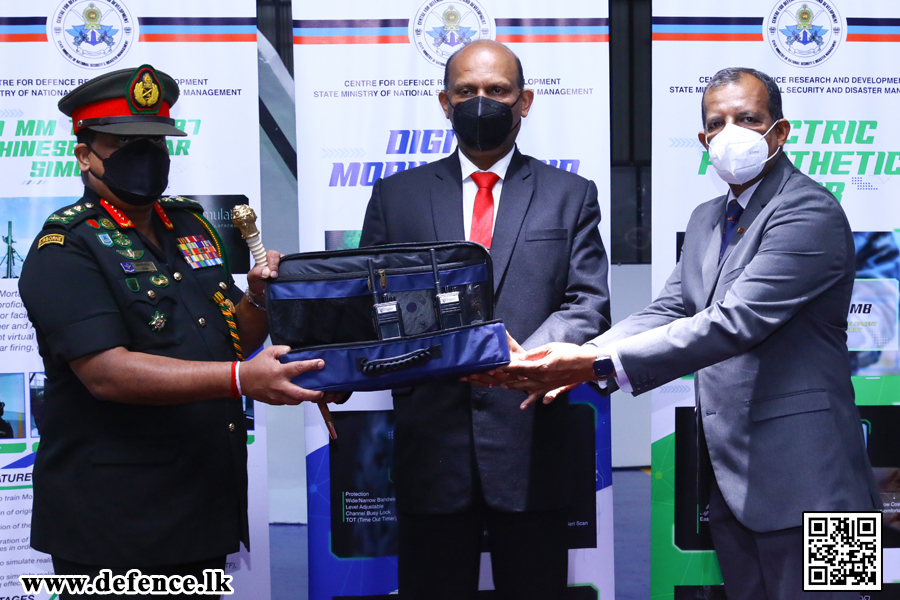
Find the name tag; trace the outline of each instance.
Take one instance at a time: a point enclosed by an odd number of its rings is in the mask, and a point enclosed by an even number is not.
[[[120,263],[125,272],[130,274],[137,273],[157,272],[157,268],[154,262],[150,261],[144,261],[140,262],[128,262]]]

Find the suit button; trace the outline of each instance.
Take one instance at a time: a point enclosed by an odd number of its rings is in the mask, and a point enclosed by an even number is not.
[[[177,281],[181,281],[182,277],[181,273],[180,272],[176,272],[173,274],[173,278]]]
[[[229,432],[233,433],[236,431],[236,427],[234,423],[229,423],[228,428]]]
[[[201,327],[205,327],[206,325],[206,319],[202,317],[198,319],[198,323]]]

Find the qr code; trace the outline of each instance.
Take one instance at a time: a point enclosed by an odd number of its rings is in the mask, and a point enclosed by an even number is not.
[[[865,590],[880,591],[882,587],[882,516],[879,511],[867,512],[803,512],[804,561],[804,591],[846,591]]]

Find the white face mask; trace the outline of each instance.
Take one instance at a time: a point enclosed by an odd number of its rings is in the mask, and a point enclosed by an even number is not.
[[[778,150],[768,157],[768,147],[764,136],[753,130],[729,123],[710,141],[707,140],[710,160],[720,178],[729,184],[741,185],[755,178],[763,169],[767,161],[778,155]],[[775,127],[774,122],[765,135]]]

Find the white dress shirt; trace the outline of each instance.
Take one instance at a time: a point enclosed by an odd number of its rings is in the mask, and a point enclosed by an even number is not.
[[[632,393],[633,389],[613,343],[603,348],[602,351],[598,351],[598,356],[601,354],[609,355],[612,360],[616,374],[614,378],[619,387],[623,392]],[[743,209],[746,209],[750,199],[762,181],[762,179],[746,189],[740,196],[736,197],[730,187],[727,196],[725,205],[727,210],[728,204],[733,200],[737,200]],[[586,345],[595,345],[588,341]]]
[[[506,156],[500,159],[486,171],[481,171],[460,149],[458,153],[460,161],[462,178],[464,230],[466,240],[470,239],[471,227],[476,195],[479,188],[470,175],[476,172],[493,172],[500,178],[492,189],[494,212],[492,222],[492,233],[498,211],[499,202],[504,180],[515,149],[515,145]]]

